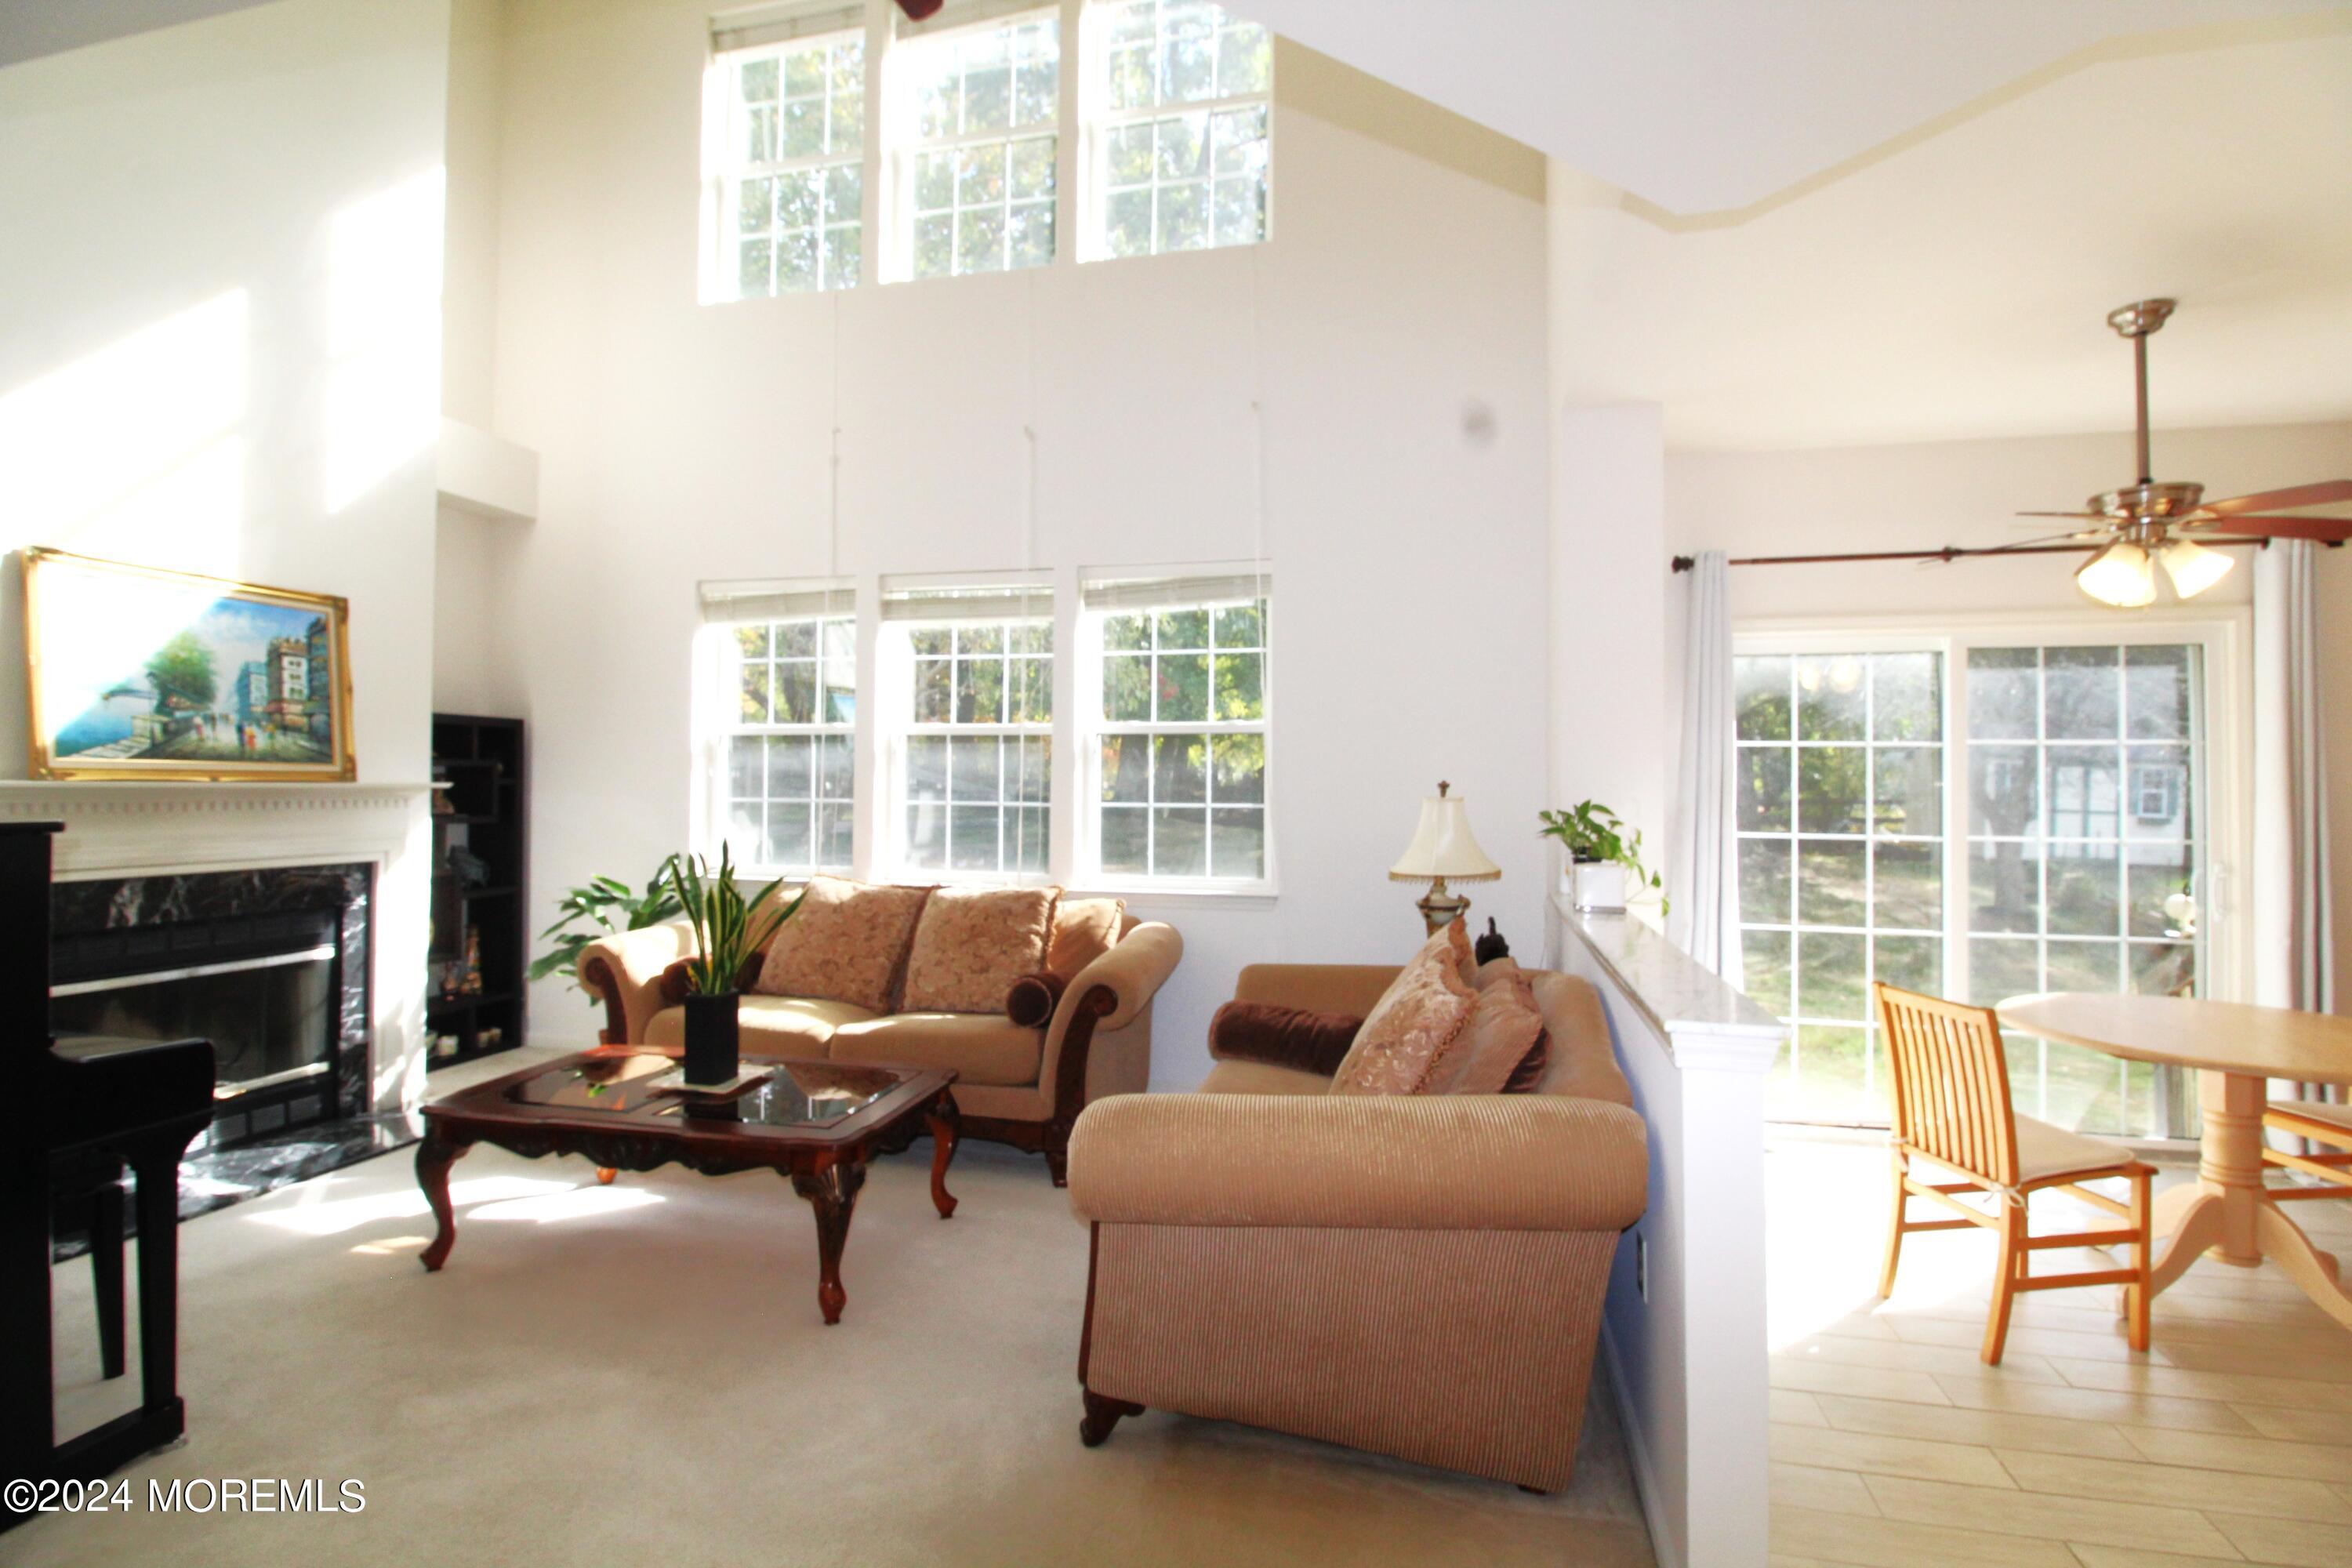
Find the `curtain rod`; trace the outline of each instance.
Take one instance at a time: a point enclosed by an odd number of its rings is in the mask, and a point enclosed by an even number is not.
[[[1973,556],[2055,553],[2089,553],[2101,547],[2096,542],[1998,547],[1946,547],[1931,550],[1731,558],[1726,563],[1731,566],[1825,563],[1905,560],[1938,560],[1948,562]],[[2198,542],[2211,549],[2241,546],[2267,547],[2267,539],[2225,539]],[[1696,556],[1677,555],[1671,558],[1671,572],[1681,574],[1695,568]],[[2333,542],[2328,542],[2328,548],[2339,547]]]

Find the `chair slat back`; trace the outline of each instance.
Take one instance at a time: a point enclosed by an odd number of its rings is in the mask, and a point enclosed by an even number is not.
[[[1933,1162],[2005,1187],[2017,1184],[2018,1162],[2015,1121],[1997,1015],[1989,1009],[1965,1005],[1875,983],[1874,990],[1887,1047],[1893,1082],[1893,1133],[1898,1142]]]

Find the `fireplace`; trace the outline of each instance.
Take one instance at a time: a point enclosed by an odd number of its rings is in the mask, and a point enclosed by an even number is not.
[[[51,1026],[54,1032],[151,1038],[205,1037],[214,1042],[217,1062],[216,1116],[206,1143],[217,1148],[364,1112],[370,1108],[368,949],[373,879],[370,866],[353,864],[60,882],[53,885]]]

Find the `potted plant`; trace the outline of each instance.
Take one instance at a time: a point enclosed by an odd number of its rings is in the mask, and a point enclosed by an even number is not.
[[[669,867],[672,889],[695,937],[695,953],[684,962],[689,991],[684,1002],[685,1049],[684,1078],[690,1085],[719,1085],[730,1081],[739,1070],[739,978],[747,962],[800,907],[806,890],[780,910],[769,910],[764,921],[761,913],[778,897],[782,884],[773,882],[748,900],[737,886],[730,850],[722,846],[721,860],[714,872],[699,856],[675,857]]]
[[[1539,811],[1539,836],[1555,837],[1568,849],[1570,862],[1566,873],[1572,907],[1583,911],[1622,912],[1627,908],[1629,886],[1637,899],[1658,893],[1662,915],[1666,910],[1661,876],[1647,869],[1640,858],[1641,833],[1624,823],[1612,809],[1588,799],[1565,811]]]
[[[639,893],[614,877],[595,877],[588,884],[572,889],[557,905],[562,917],[540,933],[542,940],[553,939],[551,949],[531,962],[528,973],[535,981],[558,973],[577,983],[577,962],[582,952],[603,936],[646,928],[670,920],[681,911],[670,880],[677,857],[667,858]]]

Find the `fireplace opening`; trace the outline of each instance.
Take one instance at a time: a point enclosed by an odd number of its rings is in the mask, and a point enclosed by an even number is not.
[[[369,1108],[368,925],[373,889],[369,867],[356,865],[181,875],[54,884],[49,1027],[57,1035],[144,1039],[207,1038],[216,1061],[215,1123],[194,1148],[226,1149],[366,1113]]]
[[[213,1042],[216,1064],[215,1101],[238,1101],[265,1091],[278,1091],[238,1109],[247,1111],[247,1131],[258,1132],[332,1114],[337,1017],[336,947],[330,940],[291,951],[159,972],[118,976],[55,986],[51,997],[52,1029],[59,1034],[160,1040],[202,1037]],[[278,1108],[252,1126],[251,1116],[266,1100]]]

